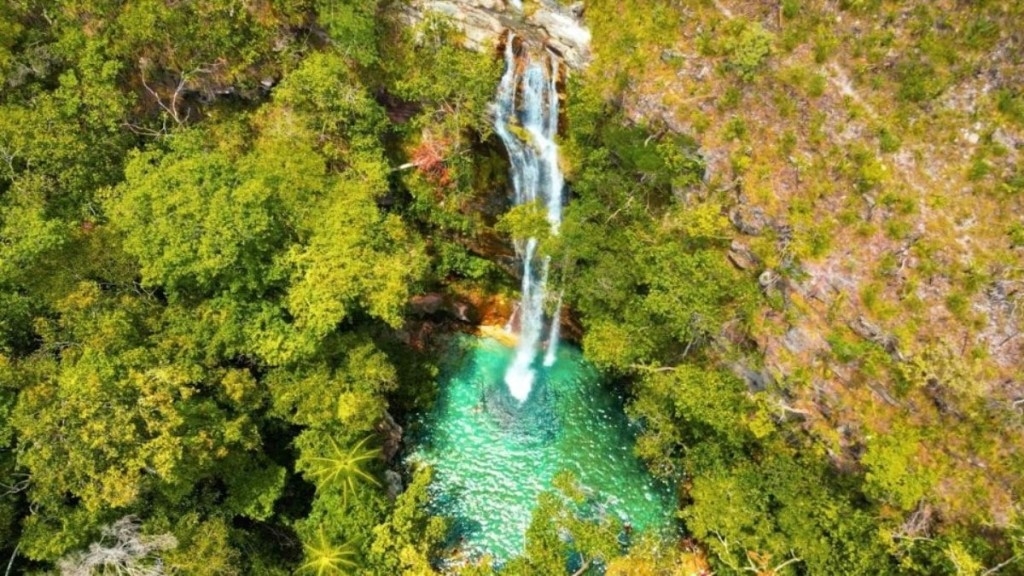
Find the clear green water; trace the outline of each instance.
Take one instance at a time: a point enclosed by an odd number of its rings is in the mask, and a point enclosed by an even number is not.
[[[433,503],[436,513],[454,518],[462,549],[472,555],[488,553],[500,560],[522,553],[524,537],[539,492],[551,489],[555,473],[570,470],[605,511],[630,523],[635,530],[669,529],[674,508],[669,489],[652,479],[632,453],[634,437],[621,408],[623,402],[603,388],[597,371],[584,362],[578,350],[562,345],[556,364],[548,368],[540,367],[530,396],[522,405],[510,395],[502,379],[515,351],[494,340],[464,337],[454,344],[453,358],[441,382],[441,393],[434,411],[422,422],[427,433],[412,457],[434,466]]]

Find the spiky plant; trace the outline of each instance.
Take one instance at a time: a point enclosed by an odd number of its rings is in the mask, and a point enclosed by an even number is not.
[[[357,481],[366,481],[379,487],[380,483],[371,475],[362,468],[365,463],[378,457],[381,451],[376,448],[367,448],[366,444],[369,438],[365,438],[348,449],[342,449],[333,438],[329,438],[332,453],[328,456],[303,458],[310,475],[315,481],[318,490],[323,489],[331,485],[339,485],[345,498],[354,493]]]
[[[355,546],[349,542],[336,546],[325,534],[321,525],[316,534],[316,540],[312,543],[303,543],[306,562],[299,567],[297,572],[314,574],[318,576],[330,576],[354,574],[359,565],[356,559],[357,552]]]

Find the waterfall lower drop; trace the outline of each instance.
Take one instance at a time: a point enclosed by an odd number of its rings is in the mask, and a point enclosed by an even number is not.
[[[544,60],[536,61],[523,49],[521,72],[514,48],[515,35],[509,33],[505,47],[506,70],[500,82],[494,108],[494,127],[508,152],[516,206],[537,202],[543,204],[553,234],[557,234],[561,220],[564,180],[559,166],[558,148],[555,142],[558,126],[558,100],[557,83],[561,60],[548,51]],[[519,338],[514,359],[504,377],[511,394],[521,402],[528,398],[535,378],[535,366],[545,326],[544,308],[549,262],[549,257],[537,258],[538,239],[516,240],[516,250],[523,262],[522,291],[519,308]],[[549,367],[555,362],[559,333],[558,326],[561,303],[559,298],[558,312],[550,322],[544,364]]]

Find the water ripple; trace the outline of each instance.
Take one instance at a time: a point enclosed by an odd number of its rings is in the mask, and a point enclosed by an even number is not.
[[[502,380],[505,369],[512,360],[513,352],[492,339],[480,339],[444,381],[436,409],[423,422],[429,432],[411,457],[431,464],[436,471],[431,491],[435,512],[453,518],[464,552],[488,553],[503,560],[523,551],[526,530],[539,493],[551,489],[554,475],[569,469],[606,512],[632,524],[637,529],[669,527],[674,507],[668,489],[653,480],[632,453],[633,437],[618,400],[601,386],[597,372],[583,361],[578,351],[563,346],[553,367],[536,366],[537,380],[529,398],[522,404],[510,395]]]

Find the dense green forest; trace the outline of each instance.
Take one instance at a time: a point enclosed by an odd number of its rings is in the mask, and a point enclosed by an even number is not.
[[[453,550],[447,518],[430,515],[430,468],[402,464],[401,429],[433,404],[446,335],[468,330],[516,295],[517,281],[507,265],[512,242],[538,226],[530,206],[508,210],[508,162],[488,112],[503,68],[500,52],[464,50],[461,31],[440,16],[409,25],[397,0],[7,0],[0,4],[0,568],[11,574],[436,574]],[[678,498],[677,533],[670,539],[641,536],[624,546],[616,520],[577,514],[580,496],[568,476],[538,502],[523,555],[497,567],[486,559],[458,570],[469,575],[910,574],[1024,574],[1024,375],[1019,304],[1024,294],[1024,7],[1016,2],[590,0],[581,17],[592,33],[593,61],[565,77],[560,142],[570,195],[560,233],[542,242],[583,352],[627,399],[626,412],[642,429],[634,450]],[[415,305],[425,293],[441,295],[440,311]]]

